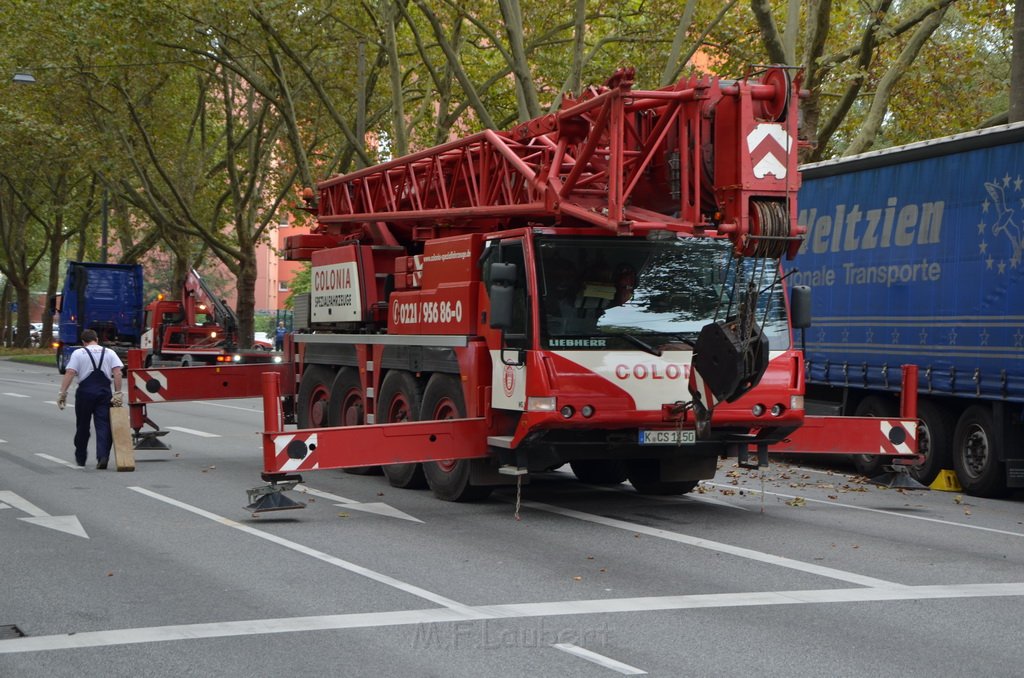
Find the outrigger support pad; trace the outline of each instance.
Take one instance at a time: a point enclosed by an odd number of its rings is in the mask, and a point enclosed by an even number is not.
[[[171,449],[170,445],[163,442],[159,437],[167,434],[167,430],[155,430],[135,433],[133,436],[134,449],[139,450],[167,450]]]
[[[306,504],[293,500],[282,493],[293,489],[302,479],[299,475],[284,476],[263,474],[264,479],[269,481],[269,485],[256,487],[247,491],[250,504],[245,509],[253,513],[306,508]]]
[[[899,489],[928,490],[929,488],[918,481],[910,474],[908,465],[903,464],[894,463],[883,467],[886,472],[874,477],[870,478],[870,482],[888,489]]]

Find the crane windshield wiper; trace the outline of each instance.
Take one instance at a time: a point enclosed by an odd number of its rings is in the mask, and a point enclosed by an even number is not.
[[[646,352],[659,357],[662,355],[662,351],[652,346],[641,339],[631,334],[625,333],[618,335]]]

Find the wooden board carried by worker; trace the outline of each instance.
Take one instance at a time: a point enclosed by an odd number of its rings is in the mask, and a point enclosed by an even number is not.
[[[128,409],[127,407],[110,407],[110,415],[115,461],[117,471],[135,471],[134,451]]]

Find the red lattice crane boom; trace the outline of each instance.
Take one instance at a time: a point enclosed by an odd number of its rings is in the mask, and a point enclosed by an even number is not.
[[[315,207],[319,222],[312,235],[291,237],[287,247],[290,259],[307,259],[312,251],[348,240],[406,246],[448,235],[504,229],[523,225],[596,226],[624,235],[658,231],[697,235],[726,235],[734,241],[738,253],[749,256],[793,255],[798,245],[795,198],[799,183],[796,148],[799,84],[784,69],[772,67],[739,81],[697,76],[656,91],[633,90],[633,70],[620,70],[600,88],[591,88],[578,99],[567,99],[560,111],[531,120],[505,132],[486,130],[448,143],[321,182]]]

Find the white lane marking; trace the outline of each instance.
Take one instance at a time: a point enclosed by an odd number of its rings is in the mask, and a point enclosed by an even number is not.
[[[603,667],[617,672],[624,675],[646,675],[647,672],[637,668],[583,648],[570,643],[559,643],[551,645],[552,647]]]
[[[381,502],[361,502],[311,488],[301,483],[295,486],[296,491],[327,499],[338,503],[335,505],[364,512],[377,514],[382,516],[402,519],[418,523],[423,523],[423,521],[389,505]]]
[[[262,412],[262,410],[252,407],[249,408],[232,405],[208,402],[204,402],[202,406],[209,406],[225,408],[239,410],[258,414]]]
[[[8,442],[7,441],[2,439],[0,439],[0,444],[4,444]]]
[[[49,401],[43,401],[46,403],[44,404],[57,405],[57,401],[51,401],[47,400]]]
[[[523,501],[522,506],[628,531],[644,534],[715,551],[808,573],[870,587],[895,587],[900,585],[893,582],[817,565],[693,536],[620,520],[537,502]]]
[[[0,377],[0,382],[19,384],[38,386],[51,387],[55,384],[52,382],[38,382],[25,380],[6,377]]]
[[[1024,533],[1015,532],[981,526],[962,523],[923,516],[912,515],[888,510],[859,506],[851,504],[844,504],[839,502],[808,498],[801,495],[800,498],[809,503],[815,503],[835,507],[851,509],[883,514],[896,517],[932,522],[943,525],[959,527],[1018,537],[1024,537]],[[765,495],[789,499],[797,498],[797,495],[784,494],[765,491]],[[726,488],[736,489],[738,486],[714,483],[708,484]],[[761,494],[760,490],[743,487],[744,491],[753,494]]]
[[[257,529],[140,487],[133,486],[129,489],[221,524],[304,554],[412,595],[422,598],[463,614],[463,618],[475,619],[475,614],[470,607],[427,590],[300,544]]]
[[[570,615],[628,613],[659,611],[787,605],[938,600],[972,598],[1024,596],[1024,583],[978,584],[917,586],[899,586],[891,588],[866,588],[776,591],[605,599],[469,607],[475,621]],[[0,654],[7,654],[145,643],[316,631],[459,622],[467,619],[460,611],[448,608],[281,618],[261,618],[236,621],[91,631],[0,640]]]
[[[23,394],[10,392],[6,392],[3,394],[11,397],[22,398],[29,398],[30,396]]]
[[[821,475],[832,476],[840,478],[852,479],[858,477],[863,477],[858,474],[850,474],[843,472],[831,471],[799,466],[790,466],[787,468],[807,473],[812,473]]]
[[[687,495],[672,496],[644,495],[644,499],[679,505],[691,502],[695,502],[706,503],[726,507],[748,512],[747,508],[730,503],[719,498],[697,494],[685,494]],[[633,490],[627,490],[622,486],[604,486],[587,484],[587,487],[591,489],[622,494],[631,494]]]
[[[704,503],[745,511],[749,511],[747,508],[730,503],[727,501],[714,497],[697,494],[690,495],[685,495],[682,499],[695,502]],[[650,499],[654,497],[646,497]]]
[[[221,437],[220,435],[206,432],[184,427],[174,426],[166,426],[165,429],[177,431],[200,437],[208,438]]]
[[[84,467],[79,466],[75,463],[69,462],[65,460],[43,453],[36,453],[36,457],[37,456],[79,471],[84,470]]]
[[[12,508],[11,506],[1,503],[0,504],[0,510],[4,509],[8,509]]]

